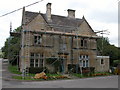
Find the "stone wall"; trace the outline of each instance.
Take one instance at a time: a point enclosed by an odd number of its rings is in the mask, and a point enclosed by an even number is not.
[[[97,56],[96,62],[95,63],[96,65],[95,70],[98,72],[108,72],[110,68],[109,65],[109,56]],[[101,61],[103,58],[103,63],[101,63]]]

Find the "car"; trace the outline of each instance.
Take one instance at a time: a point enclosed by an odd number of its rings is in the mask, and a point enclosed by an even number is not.
[[[3,61],[2,59],[3,63],[8,63],[8,59],[3,59]]]

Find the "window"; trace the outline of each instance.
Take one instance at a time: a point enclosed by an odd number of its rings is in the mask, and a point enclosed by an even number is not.
[[[30,63],[30,67],[43,67],[43,54],[35,53],[31,53]]]
[[[81,47],[87,47],[87,40],[85,39],[81,39]]]
[[[89,58],[88,54],[87,56],[86,54],[86,60],[90,59]]]
[[[33,67],[34,67],[34,59],[30,59],[30,66]]]
[[[85,41],[81,40],[81,45],[83,48],[83,42]]]
[[[82,63],[83,63],[81,59],[80,61],[80,65],[82,68]]]
[[[86,60],[86,67],[88,67],[88,60]]]
[[[87,66],[85,64],[85,60],[83,60],[83,67]]]
[[[42,40],[41,36],[34,36],[34,43],[39,45],[40,43],[41,45]]]
[[[80,55],[79,58],[79,63],[80,67],[89,67],[89,56],[87,55]]]
[[[102,58],[101,60],[101,64],[104,64],[104,60]]]
[[[83,59],[83,55],[80,55],[79,59],[82,60]]]
[[[39,67],[38,64],[38,59],[35,59],[35,67]]]
[[[87,40],[84,40],[84,47],[87,47]]]

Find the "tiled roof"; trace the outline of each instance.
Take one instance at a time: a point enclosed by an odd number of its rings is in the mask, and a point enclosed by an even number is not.
[[[52,21],[50,22],[47,21],[46,14],[44,14],[40,13],[43,18],[44,18],[48,25],[54,28],[55,31],[60,31],[71,32],[71,31],[76,29],[76,27],[78,27],[83,21],[83,19],[78,19],[74,18],[73,20],[73,18],[69,18],[64,16],[54,15],[51,16]],[[32,12],[26,11],[25,13],[26,17],[26,21],[28,21],[25,23],[29,23],[31,21],[36,17],[39,13],[34,12]]]

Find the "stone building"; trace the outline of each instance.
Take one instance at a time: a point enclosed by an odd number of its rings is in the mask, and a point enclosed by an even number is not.
[[[46,6],[46,12],[45,14],[38,12],[39,13],[35,12],[25,11],[25,6],[23,9],[22,18],[22,22],[21,41],[21,45],[20,58],[19,65],[21,72],[23,68],[30,67],[47,67],[51,69],[52,69],[52,64],[51,66],[46,64],[46,58],[51,58],[55,57],[59,58],[63,58],[62,63],[63,72],[67,72],[68,70],[68,65],[71,64],[78,65],[78,67],[95,67],[96,71],[98,66],[96,66],[97,51],[96,40],[99,38],[93,30],[83,15],[82,19],[76,18],[75,17],[75,10],[68,9],[68,17],[56,15],[51,14],[51,3],[48,3]]]
[[[97,56],[96,65],[96,71],[101,72],[106,72],[110,69],[109,64],[109,56]]]

